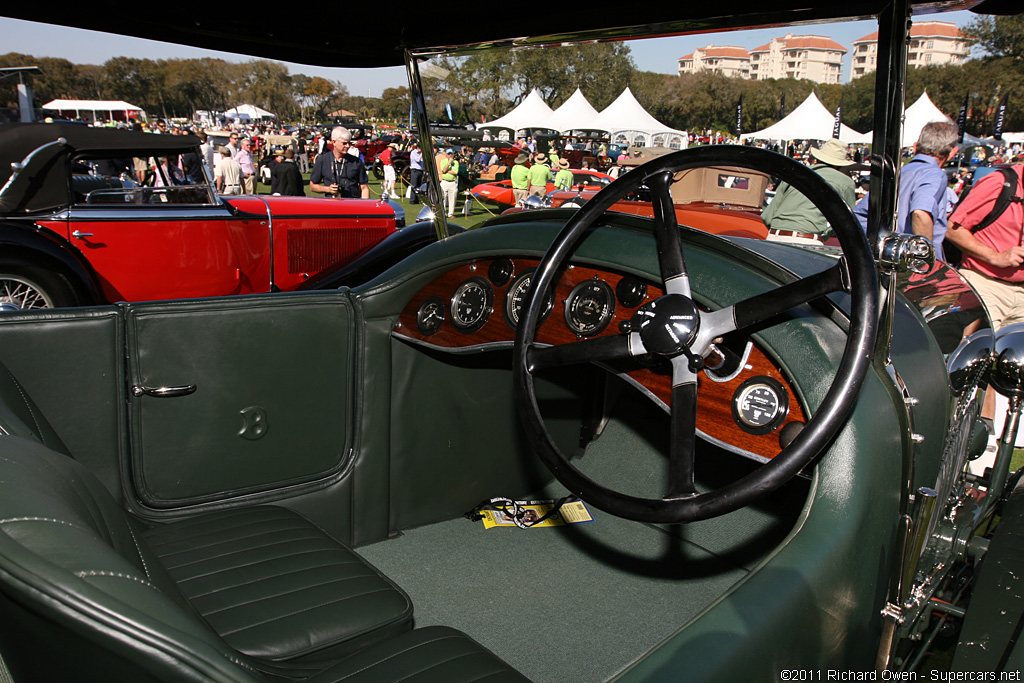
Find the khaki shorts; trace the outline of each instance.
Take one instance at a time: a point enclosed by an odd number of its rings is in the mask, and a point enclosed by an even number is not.
[[[1007,325],[1019,322],[1024,322],[1024,283],[1013,283],[989,277],[965,268],[958,272],[976,289],[991,318],[993,329],[997,330]]]

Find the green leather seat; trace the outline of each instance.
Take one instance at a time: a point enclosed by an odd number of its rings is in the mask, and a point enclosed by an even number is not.
[[[0,365],[0,653],[16,681],[248,681],[307,680],[311,683],[349,683],[490,681],[496,683],[527,680],[494,655],[459,631],[440,627],[411,630],[412,607],[405,593],[361,558],[301,516],[280,507],[262,506],[212,513],[148,529],[128,515],[94,475],[63,451],[63,444],[10,373]]]

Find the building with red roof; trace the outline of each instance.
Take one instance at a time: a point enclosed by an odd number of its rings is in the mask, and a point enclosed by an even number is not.
[[[911,41],[908,47],[908,66],[915,68],[928,65],[955,64],[963,64],[969,57],[969,46],[966,37],[954,23],[936,21],[915,22],[911,28],[910,35]],[[878,33],[874,32],[854,41],[852,77],[856,78],[875,71],[877,67],[878,41]]]
[[[779,78],[806,79],[821,83],[840,83],[843,57],[849,50],[827,36],[807,35],[799,36],[788,34],[750,51],[750,77],[756,80]]]
[[[725,46],[707,45],[706,47],[697,49],[692,53],[678,59],[678,72],[680,76],[685,73],[716,72],[729,76],[750,79],[750,53],[744,48],[733,46]]]

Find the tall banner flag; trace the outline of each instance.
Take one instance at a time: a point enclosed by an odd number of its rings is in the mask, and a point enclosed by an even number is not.
[[[743,95],[741,94],[737,105],[736,112],[736,125],[735,130],[737,138],[739,138],[742,132],[742,119],[743,99]]]
[[[958,127],[958,142],[962,144],[964,139],[969,101],[969,91],[964,97],[959,111],[957,123]]]
[[[993,137],[997,139],[1001,139],[1004,127],[1008,105],[1009,92],[1008,91],[998,105],[995,116],[995,124],[993,133]]]
[[[779,120],[785,119],[786,101],[786,94],[782,93],[780,101]]]
[[[837,107],[835,115],[835,119],[832,137],[837,140],[840,136],[840,132],[842,117],[843,99],[844,95],[841,95],[840,103]]]

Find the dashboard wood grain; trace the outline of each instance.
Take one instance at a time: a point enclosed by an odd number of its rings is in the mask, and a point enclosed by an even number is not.
[[[414,296],[404,308],[394,329],[395,336],[441,349],[455,351],[499,345],[507,347],[514,341],[515,330],[507,318],[510,290],[520,276],[536,267],[537,259],[500,259],[503,269],[493,268],[495,259],[485,259],[455,267],[435,279]],[[806,416],[787,378],[778,366],[754,343],[737,375],[725,381],[712,380],[705,372],[699,373],[698,410],[698,429],[710,437],[760,458],[771,459],[780,452],[779,434],[789,423],[806,421]],[[740,426],[733,414],[733,404],[737,391],[744,382],[755,377],[769,377],[780,383],[788,394],[790,411],[783,421],[768,434],[754,434]],[[573,266],[562,273],[554,292],[552,309],[538,328],[537,343],[554,345],[574,342],[581,338],[567,325],[566,303],[575,287],[589,280],[601,280],[615,292],[623,274],[582,266]],[[453,297],[461,285],[474,278],[483,279],[493,290],[493,299],[482,323],[467,332],[453,324]],[[624,373],[635,383],[667,406],[671,388],[671,376],[654,368],[637,367]],[[663,289],[645,282],[646,294],[640,301],[628,307],[615,297],[612,311],[603,311],[611,319],[596,336],[620,335],[620,324],[630,319],[640,305],[663,295]],[[417,317],[427,301],[431,302],[435,331],[426,334],[418,327]],[[501,284],[494,283],[489,276],[492,271],[502,271]]]

